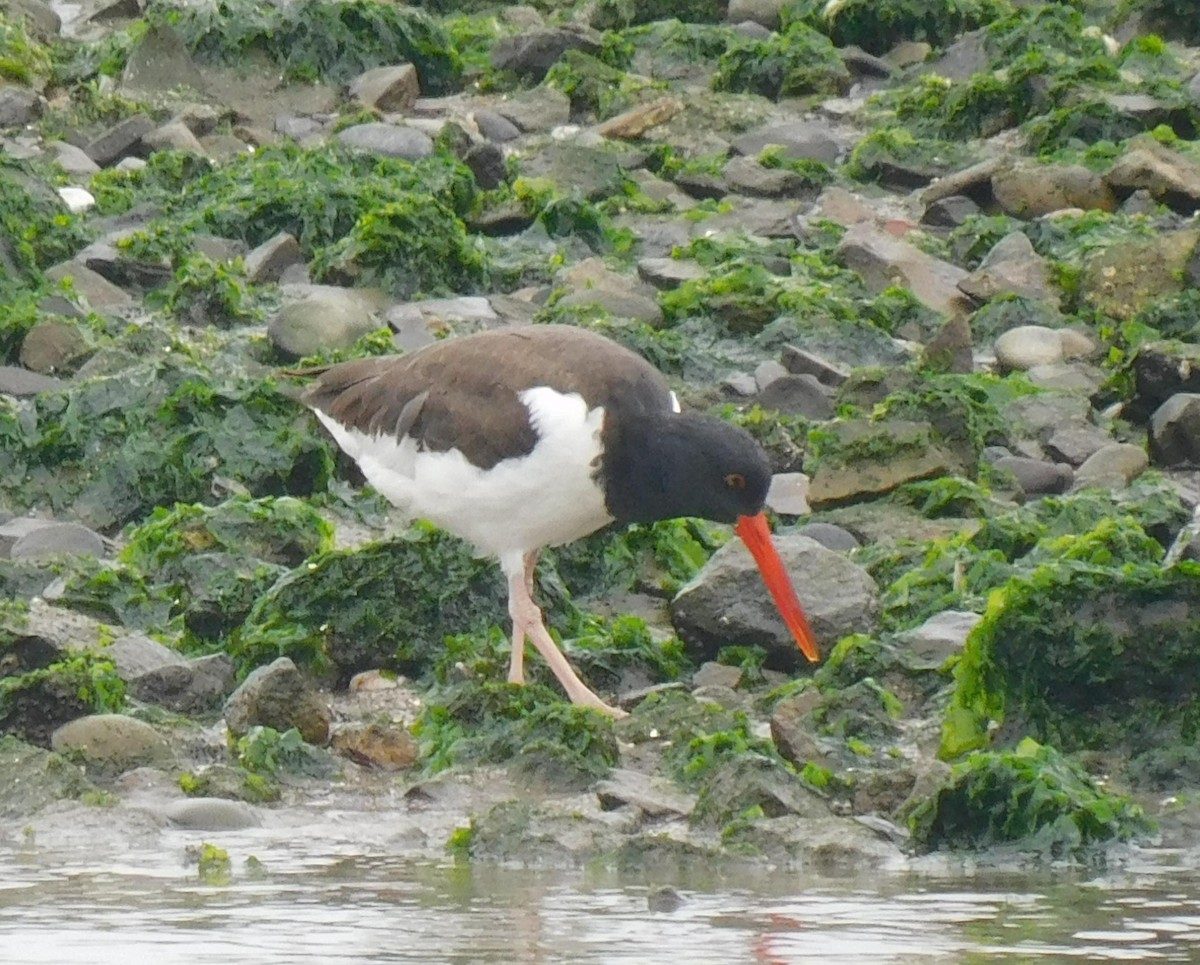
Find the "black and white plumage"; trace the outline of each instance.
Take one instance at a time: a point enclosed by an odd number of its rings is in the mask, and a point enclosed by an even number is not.
[[[662,375],[640,356],[597,334],[569,326],[546,325],[488,332],[440,342],[408,355],[362,359],[305,371],[317,379],[301,395],[339,444],[358,464],[369,482],[406,515],[427,519],[497,557],[507,578],[513,642],[509,680],[523,683],[524,642],[528,638],[545,658],[573,701],[616,714],[578,678],[547,632],[532,594],[533,569],[540,549],[577,539],[608,525],[690,516],[737,524],[800,646],[812,661],[818,658],[811,632],[771,543],[762,508],[772,476],[764,452],[746,432],[716,418],[681,412]]]

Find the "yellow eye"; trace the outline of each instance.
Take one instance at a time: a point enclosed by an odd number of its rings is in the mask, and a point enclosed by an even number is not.
[[[742,474],[734,473],[726,476],[724,481],[727,487],[736,490],[744,490],[746,486],[746,479]]]

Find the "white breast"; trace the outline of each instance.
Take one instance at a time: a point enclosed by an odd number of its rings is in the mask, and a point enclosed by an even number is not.
[[[357,462],[369,482],[406,515],[429,520],[475,544],[482,551],[501,556],[572,541],[611,522],[601,487],[594,477],[602,452],[603,407],[589,409],[579,393],[563,394],[544,386],[519,393],[539,440],[533,451],[525,456],[503,460],[487,471],[473,466],[457,448],[442,452],[419,452],[414,440],[381,435],[371,436],[339,424],[321,412],[316,413],[341,447]]]

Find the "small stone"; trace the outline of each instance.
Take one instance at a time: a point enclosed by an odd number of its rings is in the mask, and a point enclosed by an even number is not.
[[[599,34],[589,29],[581,30],[555,27],[530,29],[515,35],[501,38],[492,45],[491,63],[496,70],[511,71],[528,80],[540,81],[566,51],[574,49],[594,55],[600,53],[601,45]]]
[[[134,114],[124,119],[111,127],[84,147],[84,151],[98,166],[107,167],[127,154],[135,153],[140,149],[142,138],[156,128],[154,121],[146,114]]]
[[[102,537],[86,527],[75,523],[63,522],[40,527],[17,540],[10,549],[10,557],[15,560],[20,559],[36,560],[56,558],[62,556],[104,556],[105,546]]]
[[[83,212],[95,205],[96,201],[95,197],[85,189],[74,186],[62,186],[57,189],[58,194],[70,212],[75,213]]]
[[[1062,361],[1064,357],[1062,337],[1059,330],[1037,325],[1016,326],[1000,335],[996,340],[994,349],[997,361],[1004,369],[1023,371],[1038,365],[1050,364]]]
[[[673,97],[664,97],[651,102],[639,105],[602,123],[595,131],[604,138],[627,140],[636,140],[644,136],[647,132],[664,124],[684,110],[683,101]]]
[[[671,290],[688,281],[697,280],[705,276],[705,269],[694,260],[664,257],[660,258],[644,258],[639,260],[637,267],[639,277],[661,291]]]
[[[121,87],[123,92],[136,97],[140,94],[160,95],[164,91],[180,88],[189,88],[194,91],[203,92],[207,86],[204,77],[191,56],[184,42],[172,27],[163,20],[154,20],[130,52],[122,76]]]
[[[1150,455],[1156,465],[1175,467],[1200,465],[1200,393],[1177,393],[1164,402],[1153,414],[1150,425]]]
[[[57,163],[69,176],[82,177],[88,177],[102,170],[81,148],[63,141],[48,141],[46,147],[55,153]]]
[[[1006,214],[1031,219],[1069,208],[1110,211],[1116,208],[1116,200],[1111,189],[1098,174],[1081,165],[1056,165],[1022,160],[1003,167],[992,174],[992,190],[994,198]]]
[[[832,418],[834,414],[834,406],[829,390],[812,375],[795,375],[787,374],[773,380],[759,393],[758,402],[764,409],[791,415],[798,415],[810,420],[823,421]]]
[[[287,268],[293,265],[304,264],[305,260],[299,244],[295,237],[286,232],[281,232],[261,244],[246,255],[244,262],[247,279],[254,283],[277,283]]]
[[[472,146],[463,157],[463,161],[471,171],[477,184],[485,190],[494,190],[507,182],[509,176],[506,159],[502,150],[494,144],[486,142]]]
[[[970,218],[979,214],[981,210],[976,202],[968,197],[960,195],[951,196],[937,200],[927,206],[921,218],[921,223],[936,227],[958,228]]]
[[[433,142],[425,133],[413,127],[376,122],[371,122],[345,128],[336,135],[336,139],[344,145],[378,155],[413,160],[419,160],[432,154],[434,149]]]
[[[183,121],[176,120],[162,126],[144,135],[141,140],[144,147],[150,151],[181,151],[200,156],[204,154],[203,146],[191,129]]]
[[[514,125],[521,131],[530,133],[551,130],[570,121],[570,101],[567,95],[555,88],[538,87],[515,96],[495,106],[495,111]]]
[[[192,798],[186,800],[174,801],[167,805],[163,812],[168,821],[176,827],[194,831],[235,831],[261,826],[261,820],[256,811],[244,802],[220,798]]]
[[[285,302],[268,325],[268,337],[282,351],[297,358],[317,353],[326,349],[350,347],[359,338],[381,327],[381,323],[356,292],[328,286],[308,286],[303,299]]]
[[[1087,424],[1065,426],[1055,430],[1045,443],[1046,452],[1055,458],[1074,466],[1080,465],[1095,452],[1114,441],[1110,434],[1096,426]]]
[[[815,541],[830,550],[843,553],[852,551],[860,547],[860,542],[852,533],[840,526],[833,524],[821,522],[812,522],[804,525],[795,530],[795,535],[806,537]]]
[[[29,371],[16,366],[0,366],[0,395],[8,395],[16,397],[25,397],[34,396],[44,392],[54,392],[64,390],[68,384],[61,379]]]
[[[167,740],[149,725],[134,718],[118,714],[97,714],[76,719],[59,727],[51,737],[51,748],[57,752],[75,754],[83,758],[87,770],[106,776],[112,776],[139,766],[167,766],[173,761],[173,755]]]
[[[46,271],[47,278],[51,281],[57,283],[71,278],[74,293],[91,309],[102,313],[110,309],[122,309],[133,305],[134,299],[128,293],[85,265],[74,261],[59,263]]]
[[[900,639],[915,658],[918,667],[933,669],[940,667],[951,657],[961,653],[969,634],[982,619],[980,614],[962,611],[947,610],[934,615],[921,625],[900,635]]]
[[[22,341],[19,356],[20,363],[31,371],[47,375],[70,369],[86,356],[90,350],[87,340],[75,323],[49,319],[37,323],[31,328]]]
[[[742,682],[743,672],[739,667],[721,664],[714,661],[705,661],[693,675],[692,682],[693,687],[723,687],[735,690]]]
[[[1036,459],[1012,455],[998,458],[993,464],[999,471],[1011,473],[1024,493],[1032,495],[1049,494],[1059,494],[1067,491],[1073,483],[1074,475],[1069,465],[1051,463]]]
[[[416,741],[408,731],[398,726],[370,723],[343,726],[333,733],[331,744],[334,750],[361,765],[389,771],[401,770],[411,767],[420,756],[420,749]]]
[[[129,678],[130,690],[138,699],[161,706],[178,713],[204,713],[219,707],[233,689],[235,678],[234,666],[230,657],[223,653],[215,653],[190,660],[174,662]]]
[[[1035,250],[1025,233],[1017,231],[1005,236],[989,251],[978,268],[959,283],[959,289],[980,301],[987,301],[1001,294],[1011,294],[1039,301],[1049,301],[1055,298],[1051,290],[1048,264]]]
[[[290,658],[282,657],[268,665],[256,668],[227,700],[224,709],[224,716],[230,732],[236,736],[245,735],[252,726],[268,726],[282,732],[295,727],[306,742],[321,745],[328,740],[331,716],[328,706],[309,686]]]
[[[0,87],[0,129],[23,127],[34,122],[42,112],[42,101],[37,92],[29,88],[13,84]]]
[[[485,110],[476,110],[472,116],[477,128],[482,136],[493,142],[502,143],[516,139],[521,135],[520,129],[505,117],[493,111]]]
[[[1141,446],[1125,443],[1111,443],[1090,456],[1076,471],[1075,489],[1093,487],[1119,488],[1129,484],[1149,466],[1149,459],[1145,450]]]
[[[844,383],[848,377],[848,372],[819,356],[792,345],[784,345],[781,354],[781,362],[790,373],[798,375],[814,375],[822,384],[835,388]]]
[[[783,0],[730,0],[726,13],[726,22],[733,23],[754,22],[771,31],[779,30],[781,23],[781,12],[783,5]]]
[[[597,783],[596,792],[601,809],[612,810],[627,806],[636,807],[650,817],[686,817],[694,808],[696,800],[695,796],[681,791],[676,785],[639,771],[623,768],[616,768],[604,779]]]
[[[398,65],[378,67],[367,71],[350,82],[349,89],[350,95],[360,103],[387,113],[407,113],[421,94],[418,74],[414,65],[406,63]]]
[[[827,164],[835,164],[841,152],[841,145],[830,135],[828,125],[810,121],[794,121],[771,124],[748,132],[734,139],[731,146],[740,154],[756,159],[768,147],[777,147],[785,160],[814,160]]]

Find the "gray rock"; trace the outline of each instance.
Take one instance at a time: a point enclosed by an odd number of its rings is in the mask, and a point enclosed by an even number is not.
[[[42,41],[50,41],[58,37],[62,25],[60,16],[50,5],[39,0],[6,0],[5,7],[9,18],[20,17],[29,32]]]
[[[760,645],[769,651],[772,663],[790,667],[801,666],[803,659],[771,600],[752,557],[740,540],[734,540],[718,550],[698,575],[681,590],[672,602],[672,621],[691,652],[700,657],[714,656],[719,647],[738,644]],[[878,591],[868,573],[841,555],[804,536],[784,535],[774,540],[781,557],[797,588],[816,637],[826,645],[852,632],[867,632],[873,627],[878,610]]]
[[[198,233],[192,236],[192,243],[197,252],[204,255],[216,263],[226,263],[247,255],[246,245],[241,240],[225,238],[205,233]]]
[[[185,664],[186,660],[176,651],[140,633],[130,632],[118,638],[103,648],[103,654],[111,659],[124,680],[129,681],[143,674],[167,667]]]
[[[150,151],[181,151],[203,156],[204,152],[203,145],[189,127],[180,120],[174,120],[143,135],[141,142],[144,148]]]
[[[57,752],[72,754],[82,759],[88,772],[104,777],[114,777],[121,772],[142,766],[169,766],[173,761],[173,754],[166,739],[146,723],[122,714],[97,714],[76,719],[59,727],[51,736],[51,748]]]
[[[1109,185],[1096,173],[1081,165],[1044,164],[1036,161],[1020,161],[1002,167],[992,175],[992,190],[994,198],[1006,214],[1031,219],[1069,208],[1111,211],[1116,207],[1116,199]]]
[[[1114,441],[1111,435],[1098,427],[1090,424],[1075,424],[1056,429],[1045,443],[1046,452],[1053,457],[1074,466],[1080,465],[1095,452]]]
[[[407,351],[413,351],[425,345],[431,344],[451,329],[458,334],[467,334],[499,327],[505,322],[486,297],[464,296],[455,298],[429,299],[395,305],[385,313],[384,320],[394,333],[393,340],[397,348]]]
[[[908,242],[895,237],[873,224],[864,222],[851,226],[838,248],[838,257],[847,268],[859,272],[870,289],[881,292],[898,284],[905,285],[921,303],[934,310],[949,315],[970,311],[970,304],[957,285],[968,275],[963,269],[927,254]]]
[[[507,163],[503,151],[493,143],[484,142],[471,147],[463,157],[463,161],[471,171],[477,184],[485,190],[492,190],[497,188],[508,180]]]
[[[268,336],[281,351],[298,358],[332,348],[347,348],[359,338],[381,327],[380,321],[356,291],[328,286],[307,286],[304,299],[286,302],[268,324]]]
[[[570,102],[568,96],[555,88],[537,87],[532,90],[516,95],[505,101],[495,105],[495,112],[526,133],[549,131],[570,121]]]
[[[776,379],[760,392],[757,401],[763,408],[790,415],[797,415],[814,420],[827,420],[834,416],[834,406],[830,390],[824,386],[812,375],[788,375]]]
[[[842,553],[851,551],[860,547],[860,542],[852,533],[840,526],[833,524],[821,522],[812,522],[800,527],[794,531],[794,535],[801,536],[814,540],[829,550]]]
[[[245,256],[244,264],[248,280],[254,283],[277,283],[289,266],[305,264],[305,260],[299,244],[295,237],[286,232],[281,232],[259,245]]]
[[[770,359],[762,362],[755,367],[754,375],[757,388],[760,392],[773,382],[788,375],[787,369],[778,361]]]
[[[598,54],[601,48],[599,34],[591,30],[563,28],[537,28],[499,39],[492,47],[491,62],[494,69],[511,71],[527,79],[539,81],[567,50],[580,50],[593,55]]]
[[[353,148],[382,156],[418,160],[433,154],[433,142],[427,134],[413,127],[377,122],[370,122],[342,129],[335,137],[340,143]]]
[[[642,772],[623,768],[615,768],[607,778],[597,783],[595,791],[602,809],[611,810],[626,806],[635,807],[650,817],[685,817],[690,814],[696,804],[696,797],[682,791],[672,783]]]
[[[80,767],[61,756],[23,741],[12,735],[0,737],[0,778],[6,793],[0,795],[0,819],[25,824],[35,814],[47,806],[64,799],[76,799],[84,793],[95,789]]]
[[[726,22],[733,24],[739,24],[745,22],[752,22],[760,25],[770,31],[778,30],[781,25],[781,12],[784,0],[730,0],[726,14]]]
[[[1150,456],[1156,465],[1173,467],[1194,466],[1200,463],[1200,393],[1177,393],[1167,400],[1153,414],[1150,425]]]
[[[70,369],[79,364],[91,350],[87,340],[75,322],[61,322],[57,319],[49,318],[34,325],[20,341],[19,363],[35,372],[39,372],[45,376]]]
[[[636,319],[656,328],[663,324],[664,316],[657,299],[657,292],[651,286],[608,268],[600,258],[591,258],[577,263],[562,273],[561,282],[569,291],[557,303],[566,306],[600,305],[616,317]]]
[[[756,158],[766,148],[773,145],[781,148],[781,155],[788,160],[814,160],[829,164],[835,163],[841,151],[840,144],[830,136],[828,125],[805,120],[771,124],[746,133],[734,139],[732,146],[740,154]]]
[[[925,366],[935,371],[942,371],[961,374],[968,374],[974,371],[974,342],[969,319],[964,315],[955,315],[946,320],[926,343],[923,352],[923,359]]]
[[[769,29],[761,24],[750,20],[743,20],[732,24],[732,29],[738,34],[752,40],[767,40],[772,36],[773,32]]]
[[[944,51],[942,55],[928,64],[928,72],[955,82],[962,82],[987,69],[990,62],[990,56],[984,44],[984,31],[976,30],[962,35]]]
[[[1126,486],[1141,474],[1149,465],[1149,459],[1145,450],[1141,446],[1114,442],[1100,449],[1086,460],[1076,471],[1074,489],[1093,487],[1118,488]]]
[[[1062,337],[1059,330],[1037,325],[1016,326],[1001,334],[996,340],[994,349],[997,361],[1004,369],[1022,371],[1041,365],[1061,362],[1065,356]]]
[[[123,72],[121,86],[123,91],[135,97],[140,94],[158,96],[164,91],[183,87],[199,92],[205,91],[207,86],[203,75],[192,58],[184,42],[171,26],[161,20],[156,20],[145,32],[130,53]]]
[[[60,391],[66,388],[67,383],[61,379],[37,373],[15,366],[0,365],[0,395],[19,397],[35,396],[43,392],[51,392]]]
[[[723,178],[729,190],[751,196],[768,198],[797,197],[814,191],[802,175],[784,168],[767,168],[751,157],[735,157],[728,162],[723,171]]]
[[[823,384],[835,388],[839,386],[847,380],[848,372],[818,355],[792,345],[784,345],[781,354],[781,362],[790,373],[797,375],[813,375]]]
[[[998,469],[1012,474],[1023,492],[1031,495],[1066,493],[1074,481],[1074,474],[1070,466],[1026,457],[1009,455],[998,459],[992,464]]]
[[[36,560],[67,556],[103,556],[105,552],[104,540],[96,533],[83,525],[70,522],[60,522],[40,527],[19,538],[11,547],[10,555],[13,560],[22,559]]]
[[[773,474],[765,505],[777,514],[797,516],[808,515],[811,511],[807,498],[809,483],[808,475],[798,472],[783,472]]]
[[[195,831],[234,831],[261,826],[261,819],[255,810],[243,802],[219,798],[192,798],[172,802],[164,808],[163,814],[175,827]]]
[[[1005,236],[989,251],[978,268],[959,283],[959,289],[980,301],[988,301],[1000,294],[1013,294],[1039,301],[1058,301],[1052,290],[1047,263],[1035,250],[1025,234],[1018,231]]]
[[[20,538],[43,527],[56,525],[55,520],[32,516],[12,516],[6,513],[6,517],[0,525],[0,557],[8,559],[12,547]]]
[[[970,198],[962,195],[952,195],[934,201],[926,207],[921,219],[921,223],[936,227],[956,228],[965,223],[969,218],[979,214],[981,210],[976,202]]]
[[[42,113],[42,100],[36,91],[15,84],[0,87],[0,129],[24,127],[37,119]]]
[[[68,261],[54,266],[46,271],[47,278],[56,283],[70,278],[72,282],[74,294],[93,310],[103,313],[107,310],[131,307],[134,303],[133,297],[125,291],[85,265],[75,261]]]
[[[201,713],[216,709],[230,693],[235,681],[234,667],[230,657],[222,652],[190,660],[171,663],[129,678],[130,690],[138,699],[161,706],[179,713]]]
[[[688,281],[697,280],[705,276],[705,269],[694,260],[665,257],[661,258],[643,258],[639,260],[637,267],[639,277],[661,291],[671,290]]]
[[[521,130],[512,122],[500,114],[493,111],[480,109],[474,112],[472,117],[481,135],[492,142],[501,143],[517,139],[521,134]]]
[[[142,138],[156,128],[154,121],[146,114],[134,114],[116,123],[86,145],[83,150],[98,166],[106,167],[128,154],[137,153],[141,150]]]
[[[1105,177],[1106,184],[1120,192],[1138,189],[1146,190],[1154,199],[1166,201],[1179,210],[1183,210],[1190,214],[1200,203],[1200,164],[1190,158],[1168,148],[1149,138],[1137,140],[1138,146],[1127,151],[1115,161]]]
[[[366,71],[350,82],[349,91],[352,98],[361,103],[387,113],[407,113],[421,94],[418,74],[414,65],[406,63],[397,65],[379,67]]]
[[[982,618],[980,614],[962,611],[947,610],[930,617],[925,623],[900,635],[900,639],[913,656],[917,667],[935,669],[942,666],[947,659],[960,653],[970,633]]]
[[[329,708],[309,686],[303,676],[290,659],[282,657],[268,665],[256,668],[225,702],[224,715],[229,731],[237,736],[245,735],[252,726],[268,726],[282,732],[295,727],[307,742],[320,745],[328,740],[331,717]]]
[[[80,177],[89,177],[102,169],[80,148],[72,144],[60,141],[48,141],[46,147],[54,151],[58,165],[69,175]]]

